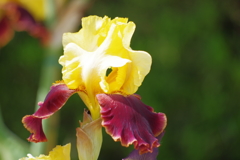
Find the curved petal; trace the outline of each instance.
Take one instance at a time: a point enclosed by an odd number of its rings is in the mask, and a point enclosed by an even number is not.
[[[71,144],[67,144],[64,146],[58,146],[60,145],[56,146],[52,151],[51,150],[48,156],[44,155],[40,155],[39,157],[34,157],[30,154],[28,154],[28,157],[25,157],[18,160],[70,160],[70,154]]]
[[[158,148],[154,148],[152,153],[145,153],[140,155],[138,151],[137,150],[133,150],[128,157],[123,159],[124,160],[156,160],[157,158],[158,152]],[[160,142],[164,134],[164,132],[163,132],[158,136],[156,137],[158,140]]]
[[[146,75],[149,73],[152,61],[152,59],[150,55],[147,52],[143,51],[133,51],[132,49],[128,49],[131,54],[130,53],[130,58],[132,61],[132,62],[129,67],[131,69],[127,74],[127,78],[125,81],[124,85],[122,86],[122,90],[126,92],[124,93],[131,94],[135,93],[138,89],[138,88],[142,83]]]
[[[59,145],[55,147],[51,152],[50,150],[49,156],[51,160],[70,160],[70,156],[71,144],[69,144],[71,143],[67,144],[64,146],[59,146]]]
[[[64,48],[64,55],[60,57],[59,62],[63,67],[62,70],[63,77],[62,78],[67,86],[71,89],[77,89],[79,86],[84,85],[81,76],[82,69],[81,66],[81,60],[84,59],[84,55],[87,54],[86,51],[82,50],[80,47],[73,43],[69,43],[67,47]]]
[[[41,107],[32,115],[27,115],[23,117],[22,122],[27,130],[31,133],[30,138],[29,136],[28,141],[33,142],[42,142],[47,141],[47,139],[43,131],[42,126],[42,119],[44,119],[48,118],[57,111],[63,106],[71,95],[77,92],[77,90],[70,90],[65,84],[61,83],[57,83],[52,86],[50,91],[43,102],[39,102],[38,105]]]
[[[116,18],[112,20],[106,16],[102,18],[95,16],[90,16],[82,19],[82,24],[83,28],[77,33],[64,33],[63,38],[64,54],[59,61],[63,68],[62,72],[63,74],[63,79],[70,89],[76,89],[81,84],[85,85],[86,91],[89,97],[95,97],[95,94],[100,93],[112,93],[121,92],[127,94],[131,94],[135,93],[145,77],[150,70],[151,64],[151,57],[147,52],[141,51],[135,51],[130,48],[130,42],[135,29],[135,24],[132,22],[128,22],[128,18]],[[109,74],[106,73],[109,68],[113,71]],[[95,98],[89,98],[92,100]]]
[[[70,43],[74,43],[78,45],[80,47],[89,52],[91,52],[95,51],[98,47],[98,40],[100,36],[100,34],[98,34],[102,26],[106,24],[106,23],[111,20],[106,16],[104,18],[96,16],[91,16],[83,18],[82,19],[82,28],[79,32],[75,33],[64,33],[63,36],[63,47]]]
[[[128,63],[131,63],[131,61],[127,59],[124,59],[120,57],[116,56],[115,56],[108,55],[104,57],[99,69],[99,74],[101,78],[100,85],[101,89],[106,93],[111,93],[111,92],[119,90],[124,83],[124,81],[126,77],[126,72],[122,72],[122,74],[118,73],[112,80],[112,84],[115,84],[113,85],[109,85],[109,83],[105,80],[106,78],[106,73],[108,68],[112,68],[113,70],[113,71],[118,69],[120,67],[124,66]],[[115,72],[111,72],[110,75],[111,75]],[[124,68],[126,68],[125,66]],[[125,69],[124,71],[126,71]]]
[[[104,55],[102,51],[98,53],[99,49],[95,52],[88,52],[84,50],[75,43],[70,43],[65,46],[64,51],[64,55],[60,57],[59,62],[63,67],[62,71],[63,75],[63,79],[68,88],[73,89],[77,89],[83,87],[86,92],[89,103],[88,108],[90,109],[94,119],[99,118],[99,114],[94,113],[95,111],[99,111],[99,105],[97,104],[95,95],[98,93],[109,92],[109,87],[105,80],[106,74],[107,69],[113,67],[117,68],[125,65],[131,62],[129,59],[125,59],[117,56],[108,55]],[[98,115],[98,117],[96,116],[94,115]],[[121,85],[124,83],[120,84]]]
[[[120,57],[116,56],[106,55],[100,54],[93,52],[88,52],[84,50],[80,47],[74,43],[69,43],[64,49],[64,56],[60,56],[59,62],[63,67],[62,71],[63,73],[63,79],[69,88],[74,89],[78,88],[80,86],[85,86],[87,91],[89,87],[90,88],[93,88],[98,91],[90,91],[93,92],[99,92],[100,88],[99,83],[105,91],[106,87],[102,81],[100,83],[100,79],[105,79],[107,69],[113,67],[119,67],[123,66],[127,63],[132,62],[128,59],[124,59]],[[95,87],[90,87],[93,86]]]
[[[110,134],[115,141],[121,141],[122,145],[127,147],[131,144],[134,144],[135,149],[139,150],[140,155],[141,154],[149,152],[153,152],[153,148],[157,147],[160,145],[155,137],[159,135],[163,131],[166,126],[166,117],[164,113],[155,113],[152,108],[142,103],[139,96],[135,95],[125,96],[117,94],[113,94],[109,95],[105,94],[98,94],[97,97],[99,103],[101,107],[102,124],[105,128],[107,133]]]

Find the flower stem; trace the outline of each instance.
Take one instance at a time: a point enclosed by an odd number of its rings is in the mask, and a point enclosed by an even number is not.
[[[45,97],[49,91],[51,84],[56,81],[60,79],[60,66],[57,62],[59,50],[55,49],[56,50],[49,48],[47,49],[46,50],[46,54],[43,62],[38,92],[37,91],[37,96],[36,100],[37,102],[42,101],[46,98]],[[30,152],[34,155],[38,155],[44,153],[48,153],[48,151],[52,149],[55,146],[56,142],[57,135],[58,121],[59,114],[57,113],[50,118],[45,120],[43,120],[43,128],[45,133],[48,138],[48,142],[44,143],[31,143],[30,148]],[[38,104],[37,106],[36,104],[36,111],[39,107]]]

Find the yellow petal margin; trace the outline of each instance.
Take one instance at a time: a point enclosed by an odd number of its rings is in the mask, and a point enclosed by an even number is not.
[[[47,2],[49,0],[0,0],[0,5],[10,2],[15,2],[20,4],[20,6],[21,6],[31,13],[35,19],[35,20],[39,21],[43,21],[46,17]]]
[[[135,29],[135,24],[132,22],[128,22],[128,18],[116,18],[112,20],[106,16],[102,18],[97,16],[90,16],[82,19],[82,24],[83,28],[77,33],[65,33],[63,37],[64,55],[60,57],[59,62],[63,67],[62,71],[63,75],[63,79],[67,86],[71,89],[83,88],[84,86],[88,95],[93,94],[94,96],[99,93],[114,93],[119,92],[127,94],[131,94],[135,93],[150,70],[152,61],[151,57],[147,52],[141,51],[135,51],[130,48],[130,42]],[[110,69],[111,73],[107,73]]]
[[[48,0],[18,0],[35,18],[35,19],[39,21],[43,21],[46,17],[47,2],[46,1]]]
[[[64,146],[57,146],[51,151],[50,152],[48,156],[44,155],[40,155],[39,157],[34,157],[30,154],[28,154],[28,157],[22,158],[18,160],[70,160],[70,154],[71,144],[67,144]]]

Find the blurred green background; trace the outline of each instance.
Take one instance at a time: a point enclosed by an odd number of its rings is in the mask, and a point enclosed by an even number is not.
[[[147,76],[137,93],[141,95],[144,103],[153,107],[156,112],[165,112],[168,119],[168,124],[165,135],[162,140],[158,160],[233,160],[240,159],[239,145],[240,141],[240,69],[240,0],[234,0],[184,0],[180,1],[176,0],[98,0],[86,11],[84,16],[93,15],[115,17],[127,17],[137,25],[131,44],[132,49],[148,51],[151,55],[153,60],[151,72]],[[0,49],[0,63],[1,83],[0,104],[4,122],[11,131],[24,140],[29,136],[29,132],[23,127],[21,120],[23,116],[34,112],[42,65],[46,50],[40,45],[38,40],[31,37],[25,32],[18,32],[9,44]],[[74,95],[59,112],[59,122],[57,144],[61,145],[72,142],[72,160],[77,160],[75,141],[75,131],[85,106],[77,95]],[[127,156],[132,148],[122,148],[119,142],[114,142],[104,131],[104,138],[99,160],[121,159]],[[52,74],[58,74],[60,80],[61,76],[59,64],[59,71]],[[52,63],[56,63],[59,59],[55,58]],[[58,57],[63,53],[61,48]]]

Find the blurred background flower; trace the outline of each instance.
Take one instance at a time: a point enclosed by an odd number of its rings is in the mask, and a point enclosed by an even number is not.
[[[162,140],[158,159],[179,160],[193,159],[198,160],[240,159],[240,154],[238,150],[240,128],[240,114],[239,110],[240,102],[239,97],[240,91],[240,4],[238,0],[221,1],[207,0],[186,0],[182,1],[172,0],[168,1],[160,0],[139,1],[135,0],[100,0],[88,3],[92,6],[83,7],[79,14],[115,17],[128,17],[130,21],[134,21],[137,27],[131,43],[132,48],[146,50],[151,54],[153,61],[151,72],[146,78],[138,92],[143,97],[142,102],[153,107],[156,112],[164,112],[168,117],[168,126]],[[16,32],[14,37],[7,45],[0,49],[0,56],[1,90],[0,103],[4,122],[8,128],[22,139],[26,139],[29,134],[22,125],[21,120],[24,115],[33,113],[36,102],[37,92],[41,76],[42,64],[46,67],[55,63],[58,70],[62,68],[56,63],[62,51],[61,47],[57,47],[58,54],[45,61],[46,51],[38,41],[25,32]],[[75,130],[78,126],[78,120],[82,119],[83,105],[79,108],[80,99],[76,95],[71,97],[66,105],[60,112],[59,121],[61,125],[57,128],[58,134],[56,142],[59,146],[71,142],[75,146]],[[119,159],[128,155],[133,148],[122,148],[120,144],[112,141],[111,137],[104,133],[104,141],[99,159]],[[72,146],[72,160],[77,160],[77,148]],[[69,26],[73,22],[61,23],[58,17],[53,22]],[[47,21],[52,34],[56,32],[53,26]],[[51,71],[49,75],[55,74],[60,77],[56,71]],[[47,92],[55,77],[46,87]],[[61,42],[62,34],[56,34],[61,38],[56,38]],[[71,31],[77,31],[81,27],[76,25],[76,29]],[[70,5],[64,5],[64,10]],[[46,154],[53,148],[49,148]],[[25,154],[19,157],[27,156]]]
[[[49,38],[49,34],[45,26],[41,23],[46,17],[45,4],[44,0],[29,1],[23,0],[6,0],[0,2],[0,37],[1,35],[0,43],[0,47],[4,46],[12,39],[14,35],[14,31],[26,31],[32,36],[38,38],[42,41],[43,45],[47,43]]]

